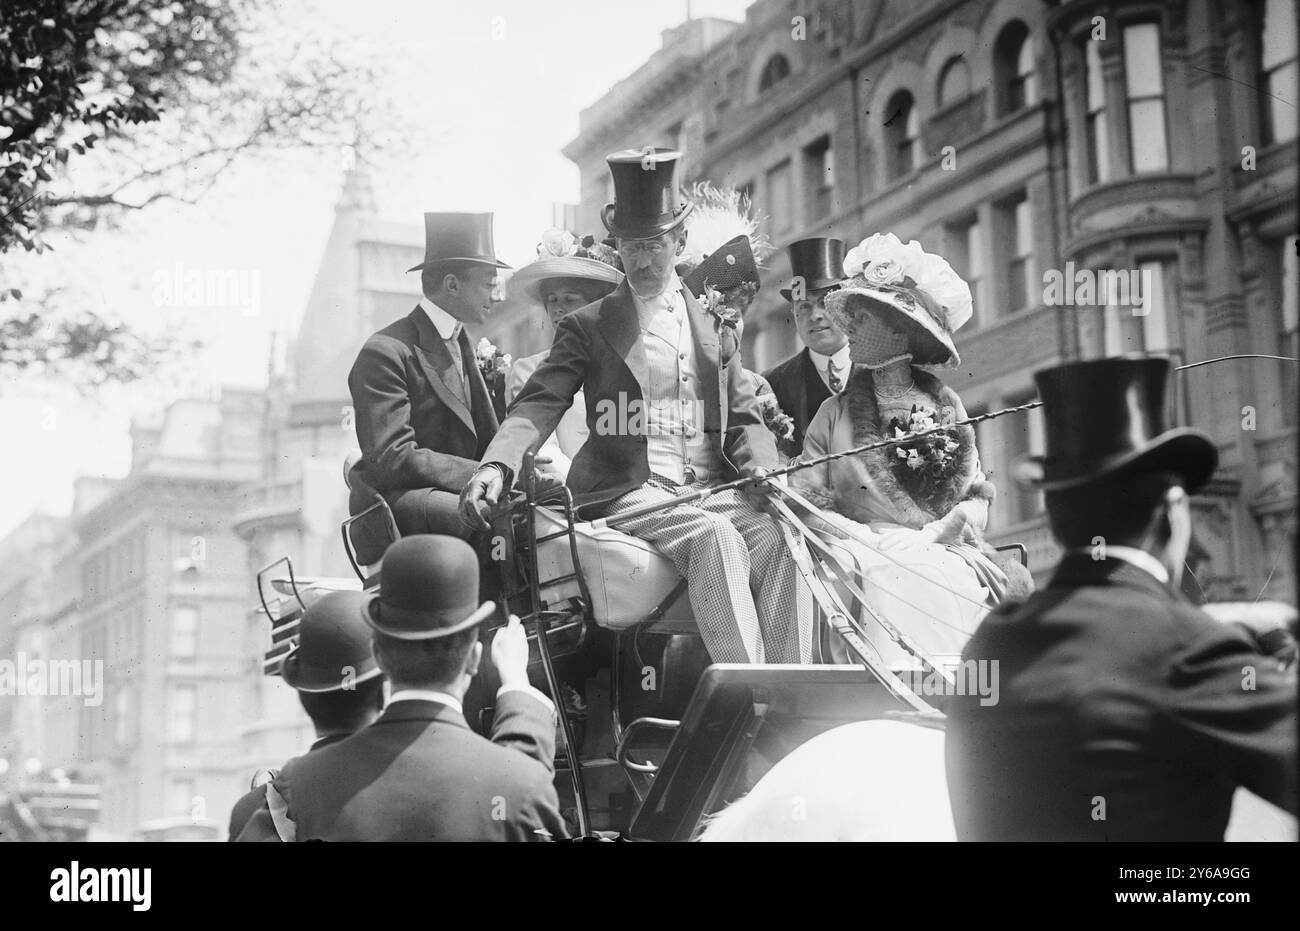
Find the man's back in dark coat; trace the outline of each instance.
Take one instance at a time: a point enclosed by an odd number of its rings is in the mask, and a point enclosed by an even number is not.
[[[292,761],[272,784],[285,803],[298,840],[359,841],[520,841],[562,838],[567,834],[553,785],[554,725],[544,704],[522,691],[509,691],[498,697],[491,741],[472,732],[459,712],[437,701],[405,700],[390,705],[375,723],[343,741]],[[242,834],[240,840],[277,840],[271,817],[260,811]]]
[[[962,660],[997,661],[998,701],[985,707],[978,696],[957,697],[948,705],[947,778],[959,840],[1222,840],[1237,785],[1295,813],[1296,809],[1296,686],[1293,678],[1260,652],[1252,634],[1234,624],[1222,624],[1173,595],[1148,572],[1115,558],[1097,561],[1074,554],[1063,561],[1049,585],[1021,604],[1007,603],[989,615],[966,646]]]

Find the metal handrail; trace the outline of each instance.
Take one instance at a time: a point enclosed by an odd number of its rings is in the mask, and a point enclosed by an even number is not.
[[[358,561],[349,533],[349,529],[353,523],[378,509],[382,510],[386,516],[390,538],[389,545],[401,539],[401,534],[391,510],[387,502],[382,496],[376,495],[377,500],[365,509],[341,522],[340,529],[342,535],[345,553],[354,572],[363,584],[368,580]]]
[[[561,729],[565,739],[565,756],[570,772],[570,781],[573,788],[579,836],[590,835],[590,818],[584,779],[573,726],[564,704],[564,696],[555,670],[548,637],[549,621],[541,604],[540,585],[540,570],[537,551],[536,510],[539,506],[536,493],[536,475],[533,452],[529,451],[524,458],[524,479],[528,557],[531,574],[530,597],[536,630],[539,653],[551,695],[556,705]],[[566,504],[571,503],[571,497],[566,497]],[[586,594],[585,585],[581,590]]]
[[[635,734],[640,730],[652,728],[675,731],[681,727],[681,720],[647,717],[642,717],[634,720],[628,724],[618,741],[615,754],[616,761],[628,771],[643,774],[656,774],[659,767],[651,763],[638,763],[628,758],[631,742]]]
[[[306,606],[298,590],[291,559],[286,555],[275,560],[264,567],[256,573],[256,585],[263,611],[274,626],[279,618],[271,613],[264,594],[264,577],[271,569],[283,563],[287,566],[293,596],[298,602],[302,610],[306,611]]]

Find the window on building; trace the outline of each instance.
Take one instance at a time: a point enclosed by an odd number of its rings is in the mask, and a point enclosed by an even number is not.
[[[942,69],[938,89],[938,106],[942,108],[965,98],[971,94],[971,82],[970,69],[963,57],[958,56],[949,60]]]
[[[893,180],[911,172],[917,166],[920,129],[919,116],[911,94],[906,91],[899,91],[891,99],[886,109],[885,124],[885,144],[887,149],[888,179]]]
[[[759,92],[765,92],[787,78],[791,72],[791,67],[788,59],[783,54],[777,54],[769,58],[761,71],[759,83]]]
[[[958,101],[969,98],[971,90],[971,70],[965,59],[960,56],[950,58],[939,76],[939,107],[945,107]]]
[[[766,180],[767,190],[767,211],[771,217],[772,227],[775,234],[789,233],[794,227],[792,178],[791,165],[788,159],[768,171]]]
[[[1025,192],[1020,193],[998,204],[997,214],[1002,231],[998,241],[1007,249],[1003,266],[1004,289],[1006,306],[999,309],[1004,313],[1013,313],[1027,308],[1037,303],[1041,288],[1036,285],[1036,271],[1033,254],[1034,234],[1031,205]]]
[[[167,723],[167,736],[169,741],[176,743],[188,743],[194,740],[196,732],[197,688],[191,684],[173,684],[168,691]]]
[[[1036,104],[1039,96],[1033,40],[1027,26],[1018,19],[1004,26],[995,45],[995,78],[998,88],[997,111],[999,115],[1005,115]]]
[[[810,225],[830,215],[832,206],[833,176],[833,157],[829,135],[821,137],[803,149],[804,190],[806,195],[805,205],[807,214],[805,221]]]
[[[1021,457],[1043,449],[1041,407],[1020,414],[1008,415],[999,419],[1003,421],[1004,461],[1008,468]],[[1009,523],[1019,523],[1033,519],[1043,511],[1043,499],[1041,493],[1031,487],[1011,482],[1003,484],[1008,490],[1006,516]],[[1007,397],[1006,406],[1011,407],[1025,404],[1038,399],[1035,390]]]
[[[1140,23],[1123,28],[1123,41],[1125,84],[1128,110],[1131,170],[1136,173],[1168,170],[1168,155],[1160,37],[1159,27],[1154,23]]]
[[[199,608],[193,605],[177,605],[172,608],[170,628],[170,653],[172,657],[186,658],[195,656],[197,652],[199,621]]]
[[[167,804],[169,813],[173,816],[189,816],[193,809],[196,793],[195,782],[192,778],[174,777],[168,782],[168,799]]]
[[[132,687],[128,685],[120,685],[116,691],[114,702],[114,742],[118,748],[128,747],[134,742],[135,722],[134,716],[135,712]]]
[[[1300,243],[1297,236],[1293,235],[1281,239],[1276,245],[1277,257],[1276,266],[1280,271],[1281,277],[1275,293],[1279,294],[1279,348],[1277,354],[1290,358],[1300,358],[1300,276]],[[1278,362],[1282,375],[1283,423],[1291,427],[1297,423],[1297,407],[1293,402],[1299,388],[1296,363]]]
[[[1102,183],[1109,180],[1110,174],[1108,124],[1106,114],[1104,81],[1099,41],[1086,40],[1084,44],[1086,73],[1086,129],[1088,156],[1088,183]]]
[[[1260,27],[1260,50],[1261,72],[1259,82],[1262,126],[1265,144],[1294,139],[1297,135],[1298,78],[1297,63],[1297,20],[1294,0],[1266,0]]]
[[[1138,314],[1141,321],[1142,347],[1145,352],[1158,353],[1168,350],[1175,342],[1171,340],[1169,331],[1170,321],[1168,311],[1170,302],[1167,290],[1172,272],[1172,263],[1160,261],[1144,261],[1138,265],[1138,283],[1141,291]]]
[[[1175,344],[1169,334],[1173,262],[1152,260],[1139,263],[1136,269],[1103,269],[1096,273],[1097,300],[1103,303],[1103,348],[1107,356],[1131,353],[1160,353]]]
[[[987,277],[984,268],[984,248],[982,231],[976,215],[972,214],[965,218],[948,224],[945,232],[949,259],[955,271],[970,285],[973,301],[973,314],[965,326],[968,331],[978,326],[986,304]]]

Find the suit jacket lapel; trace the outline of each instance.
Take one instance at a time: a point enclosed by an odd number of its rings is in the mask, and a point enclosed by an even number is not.
[[[425,371],[436,394],[460,418],[467,428],[477,436],[477,431],[469,409],[460,394],[453,387],[459,379],[454,362],[444,342],[425,313],[417,306],[410,316],[417,330],[417,343],[415,347],[415,356]],[[472,379],[475,373],[466,368],[467,379]],[[467,339],[462,326],[462,341]]]
[[[459,343],[463,359],[476,434],[482,446],[493,437],[499,428],[499,424],[487,386],[472,349],[467,332],[462,326]]]
[[[598,329],[615,353],[621,358],[638,385],[644,385],[648,379],[648,367],[643,344],[640,338],[640,327],[636,305],[628,285],[625,281],[610,295],[602,301],[598,316]]]
[[[729,404],[725,370],[720,363],[720,349],[718,336],[707,313],[687,288],[683,287],[682,292],[695,344],[697,373],[704,396],[706,418],[705,431],[716,431],[719,438],[719,453],[725,444],[723,438],[727,428],[727,417]]]

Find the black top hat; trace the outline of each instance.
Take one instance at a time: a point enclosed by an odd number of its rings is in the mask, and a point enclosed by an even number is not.
[[[404,640],[425,640],[446,637],[480,624],[490,616],[494,608],[494,602],[479,603],[479,563],[474,550],[463,540],[446,535],[420,534],[405,537],[389,547],[384,556],[380,593],[366,596],[361,608],[361,616],[374,630],[391,637]]]
[[[424,261],[410,268],[408,272],[427,267],[461,262],[482,264],[500,268],[511,267],[497,260],[494,253],[492,213],[427,213],[423,214],[425,221],[426,247]]]
[[[647,239],[661,235],[681,224],[691,212],[694,205],[680,198],[677,174],[681,152],[648,146],[643,149],[627,149],[607,156],[615,192],[615,201],[603,208],[601,216],[603,224],[616,238]]]
[[[844,277],[843,263],[845,255],[845,244],[841,239],[820,237],[800,240],[790,244],[787,249],[790,260],[792,279],[803,278],[805,294],[812,295],[836,288]],[[792,288],[786,288],[779,291],[786,300],[791,300]]]
[[[1218,463],[1218,451],[1208,434],[1189,428],[1166,429],[1166,397],[1169,375],[1169,359],[1162,357],[1117,357],[1064,364],[1037,372],[1035,377],[1045,416],[1047,451],[1043,456],[1026,457],[1017,464],[1017,479],[1046,491],[1064,490],[1116,475],[1170,471],[1181,475],[1187,492],[1197,491],[1212,475]]]
[[[325,595],[307,608],[300,621],[296,642],[284,659],[280,670],[283,680],[298,691],[313,693],[340,691],[359,683],[381,676],[382,672],[372,654],[369,631],[362,621],[360,607],[367,597],[360,591],[336,591]]]
[[[683,282],[698,299],[707,287],[719,291],[725,291],[746,282],[759,283],[758,268],[749,237],[738,235],[721,246],[705,258],[685,277]]]

